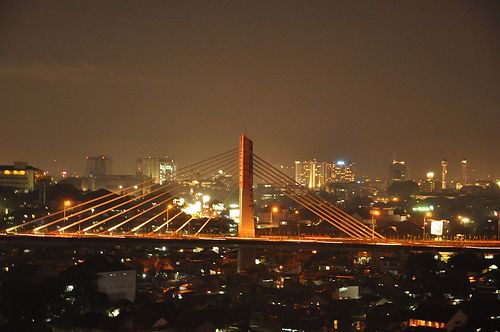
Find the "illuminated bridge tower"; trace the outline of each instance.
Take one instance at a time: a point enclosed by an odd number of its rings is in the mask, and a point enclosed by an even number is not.
[[[253,208],[253,143],[249,138],[242,134],[240,137],[239,158],[239,198],[240,220],[238,231],[238,236],[243,237],[255,237],[255,228]],[[255,249],[250,247],[240,246],[238,249],[238,273],[244,273],[251,269],[255,264]]]
[[[240,220],[238,231],[238,235],[241,237],[255,237],[255,228],[253,206],[253,143],[249,138],[242,134],[240,137],[239,156],[239,198]]]

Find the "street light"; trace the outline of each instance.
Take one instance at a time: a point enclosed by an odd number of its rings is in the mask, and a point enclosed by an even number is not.
[[[273,213],[277,213],[279,211],[278,207],[274,206],[273,208],[272,206],[271,213],[271,221],[270,236],[272,232],[272,228],[274,227],[274,224]]]
[[[64,219],[66,219],[66,214],[67,208],[69,208],[72,204],[73,203],[69,200],[65,200],[63,203],[64,209]]]
[[[459,219],[462,226],[462,231],[464,238],[465,241],[466,239],[466,233],[465,224],[470,222],[471,221],[470,218],[461,216],[458,216],[458,220]]]
[[[68,220],[66,219],[67,209],[72,205],[72,201],[69,200],[65,200],[63,203],[63,215],[64,221]]]
[[[168,234],[169,228],[169,211],[173,206],[172,204],[168,204],[167,206],[166,213],[166,231]]]
[[[498,211],[494,211],[494,216],[498,217],[497,218],[497,240],[500,240],[500,213],[499,215]],[[500,180],[499,182],[498,181],[500,187]]]
[[[372,239],[376,238],[375,237],[375,218],[376,216],[380,216],[381,213],[380,210],[372,210],[370,211],[371,217],[372,235]]]
[[[425,235],[426,223],[426,219],[432,217],[432,213],[431,212],[427,212],[424,214],[423,223],[423,240],[425,240]]]

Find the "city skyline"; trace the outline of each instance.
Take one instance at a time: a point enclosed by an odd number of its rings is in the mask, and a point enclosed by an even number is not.
[[[4,0],[0,2],[0,104],[2,128],[0,154],[0,331],[309,331],[500,331],[500,156],[498,152],[500,113],[500,1],[428,0],[349,2],[326,0],[298,1],[196,1],[66,0],[26,1]]]
[[[255,151],[267,159],[279,163],[316,158],[325,160],[344,159],[356,161],[360,173],[375,176],[385,175],[393,154],[409,163],[411,176],[439,170],[439,160],[446,158],[450,163],[450,174],[460,174],[459,160],[467,158],[480,177],[499,178],[500,157],[496,152],[500,99],[495,89],[500,84],[500,49],[496,40],[500,30],[499,3],[434,2],[358,4],[315,3],[223,4],[161,3],[146,5],[128,2],[87,3],[83,6],[69,2],[23,3],[5,1],[1,6],[0,37],[4,42],[0,50],[0,105],[6,125],[0,145],[2,164],[22,159],[44,169],[56,158],[66,168],[81,168],[82,156],[103,154],[113,156],[118,174],[133,170],[135,157],[143,155],[163,155],[165,151],[183,164],[235,147],[239,133],[244,132],[255,141]]]
[[[48,174],[56,178],[63,176],[68,177],[75,176],[80,177],[85,176],[88,166],[85,165],[89,158],[96,158],[107,157],[114,165],[115,161],[114,156],[104,156],[100,155],[95,157],[86,156],[82,163],[74,169],[61,166],[58,162],[48,163],[49,167],[42,167],[29,161],[21,160],[8,161],[3,164],[8,165],[12,165],[17,162],[27,163],[32,166],[48,172]],[[407,180],[425,180],[429,173],[433,173],[435,180],[441,179],[441,160],[433,165],[427,168],[424,173],[417,173],[412,170],[412,164],[409,165],[406,160],[397,161],[393,159],[392,163],[387,163],[387,167],[392,166],[394,162],[405,162],[407,169]],[[448,174],[448,178],[452,183],[457,182],[461,183],[463,178],[463,161],[467,159],[461,159],[460,161],[449,163],[448,169],[452,171]],[[356,162],[348,161],[354,169],[356,175],[356,179],[368,177],[372,179],[391,180],[390,172],[386,169],[385,171],[378,174],[371,175],[362,172],[358,169],[365,169],[365,167],[360,167]],[[114,171],[108,174],[121,175],[133,175],[138,174],[137,163],[138,159],[153,158],[150,156],[145,157],[135,158],[135,162],[132,168],[117,167],[118,171]],[[483,180],[498,181],[498,178],[490,175],[482,177],[482,171],[472,167],[468,169],[467,173],[470,180]],[[296,160],[287,163],[275,164],[277,166],[282,166],[289,169],[290,171],[295,172]],[[338,158],[330,160],[319,160],[315,158],[311,158],[303,161],[313,161],[321,163],[333,163],[344,160]],[[178,161],[174,159],[170,159],[178,166]],[[164,157],[154,157],[154,159],[161,159]]]

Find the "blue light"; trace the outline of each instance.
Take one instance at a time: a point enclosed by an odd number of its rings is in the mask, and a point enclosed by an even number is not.
[[[339,160],[339,162],[338,160],[336,164],[339,166],[341,166],[345,165],[345,161]]]

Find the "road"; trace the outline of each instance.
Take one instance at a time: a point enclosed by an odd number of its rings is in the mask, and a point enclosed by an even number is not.
[[[202,247],[217,246],[224,246],[237,247],[241,246],[264,247],[311,248],[326,248],[368,250],[416,250],[455,251],[472,250],[490,252],[500,252],[500,241],[484,240],[450,241],[394,240],[386,239],[382,240],[333,238],[321,236],[290,237],[270,236],[262,236],[254,238],[236,237],[209,235],[182,235],[156,234],[152,235],[130,234],[114,234],[110,235],[96,234],[66,233],[62,234],[0,234],[0,245],[42,244],[46,245],[68,243],[79,245],[105,245],[109,244],[150,246],[157,245],[186,246],[198,246]]]

